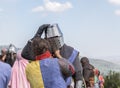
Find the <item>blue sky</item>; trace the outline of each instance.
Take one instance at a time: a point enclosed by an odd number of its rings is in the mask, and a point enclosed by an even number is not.
[[[49,24],[58,23],[64,35],[64,39],[66,44],[73,46],[76,49],[80,51],[80,55],[85,56],[97,58],[103,57],[114,56],[120,56],[120,0],[0,0],[0,45],[7,45],[11,43],[12,43],[16,46],[22,48],[26,43],[28,39],[32,38],[38,29],[39,26],[43,24]]]

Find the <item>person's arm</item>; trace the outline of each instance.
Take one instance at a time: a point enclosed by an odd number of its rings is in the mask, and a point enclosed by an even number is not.
[[[45,29],[46,31],[46,28],[50,25],[48,24],[43,24],[42,27],[41,25],[33,38],[29,40],[28,41],[24,48],[23,49],[21,54],[23,58],[27,59],[28,60],[35,60],[35,57],[33,53],[31,48],[32,40],[36,37],[41,37],[42,34]]]
[[[60,50],[56,50],[54,54],[55,54],[55,55],[58,59],[62,59],[63,58],[60,54]]]
[[[71,64],[73,63],[71,63],[67,60],[64,58],[60,59],[58,59],[58,62],[60,66],[60,68],[64,78],[66,78],[71,76],[75,73],[75,69],[73,65]]]
[[[75,69],[73,65],[71,64],[73,63],[71,63],[60,55],[60,50],[56,50],[54,54],[55,54],[55,56],[59,59],[58,62],[60,66],[60,68],[64,77],[68,77],[73,75],[75,73]]]
[[[35,60],[34,54],[33,54],[31,46],[32,42],[32,40],[29,40],[23,49],[21,55],[22,57],[28,60]]]
[[[4,62],[6,58],[6,54],[2,56],[2,61]]]
[[[75,62],[74,60],[73,64],[75,68],[75,73],[73,77],[74,78],[75,86],[73,87],[77,88],[81,88],[82,86],[82,76],[83,78],[82,73],[82,67],[80,61],[79,55],[75,58]]]
[[[42,33],[43,35],[43,31],[45,31],[48,27],[50,24],[42,24],[44,25],[40,26],[34,37],[41,37]]]
[[[9,80],[10,82],[11,74],[11,68],[8,64],[8,69],[6,69],[6,84],[8,87]]]

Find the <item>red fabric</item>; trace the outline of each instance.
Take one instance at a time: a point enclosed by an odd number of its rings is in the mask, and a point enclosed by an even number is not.
[[[96,76],[97,74],[98,76],[98,69],[95,68],[94,71]]]
[[[75,69],[70,65],[69,64],[69,69],[72,73],[73,75],[75,73]]]
[[[99,78],[99,80],[103,82],[104,84],[104,79],[102,75],[100,75]]]
[[[41,55],[37,56],[36,55],[36,60],[42,60],[48,58],[52,57],[51,56],[50,52],[48,51],[47,51]]]

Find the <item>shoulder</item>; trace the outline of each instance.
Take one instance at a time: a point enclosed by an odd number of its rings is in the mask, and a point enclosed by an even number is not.
[[[0,65],[1,69],[0,67],[1,71],[3,71],[5,73],[10,73],[11,71],[11,66],[9,64],[2,62],[0,62]]]
[[[0,61],[0,65],[2,69],[2,67],[9,68],[11,69],[11,66],[8,64]]]

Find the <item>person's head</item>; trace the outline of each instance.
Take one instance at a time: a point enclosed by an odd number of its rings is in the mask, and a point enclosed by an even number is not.
[[[80,61],[82,65],[82,66],[87,63],[89,63],[89,61],[87,57],[82,57]]]
[[[8,50],[9,54],[10,53],[16,54],[16,47],[12,44],[10,44]]]
[[[6,48],[2,48],[1,53],[1,55],[3,55],[7,54],[7,49]]]
[[[94,69],[94,73],[97,77],[99,73],[99,70],[96,68]]]
[[[32,49],[35,56],[41,55],[42,54],[49,50],[49,42],[47,40],[37,37],[33,39],[32,44]]]
[[[60,48],[64,45],[63,35],[58,25],[59,24],[52,24],[54,25],[50,25],[45,32],[45,38],[49,41],[52,48],[53,53],[54,51],[59,49]],[[53,46],[54,46],[54,47],[53,48]]]

